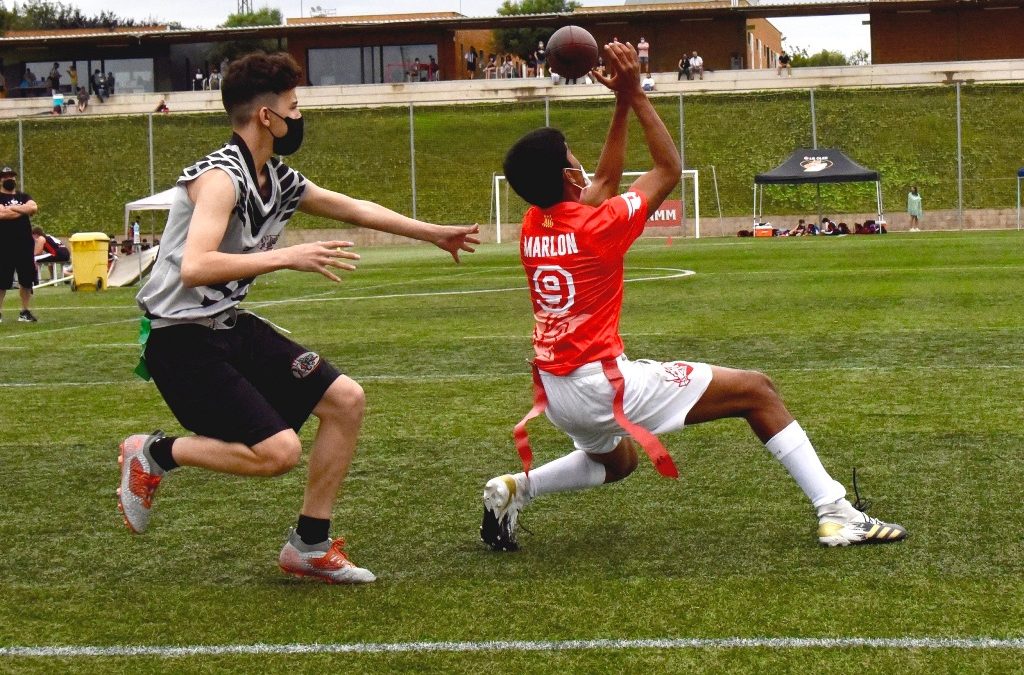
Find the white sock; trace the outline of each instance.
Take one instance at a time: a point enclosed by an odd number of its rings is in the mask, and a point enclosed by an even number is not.
[[[794,421],[766,442],[766,447],[772,455],[782,463],[815,507],[834,502],[845,497],[845,488],[831,477],[822,465],[808,437],[798,422]]]
[[[601,485],[605,482],[606,471],[603,465],[593,460],[584,451],[576,450],[569,454],[545,464],[531,471],[527,482],[529,499],[545,494],[585,489]],[[514,477],[521,483],[525,474],[521,472]]]

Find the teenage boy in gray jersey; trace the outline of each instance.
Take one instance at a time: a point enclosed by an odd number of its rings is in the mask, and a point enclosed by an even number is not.
[[[274,249],[283,228],[295,210],[433,243],[456,258],[477,243],[477,227],[444,227],[410,219],[374,203],[358,200],[321,188],[274,157],[297,151],[304,131],[295,89],[302,79],[300,67],[286,54],[252,54],[233,63],[223,79],[222,98],[234,132],[228,144],[182,172],[161,244],[161,253],[152,275],[136,298],[146,314],[144,364],[174,415],[193,435],[171,438],[160,433],[132,435],[121,444],[119,505],[129,529],[139,534],[147,528],[154,492],[166,472],[183,465],[238,475],[276,477],[298,464],[302,448],[297,433],[311,412],[320,419],[309,460],[309,474],[298,521],[279,555],[279,565],[286,573],[317,578],[332,583],[367,583],[376,576],[348,560],[342,538],[329,538],[332,507],[353,457],[365,405],[362,388],[318,355],[280,335],[261,319],[238,308],[256,275],[281,269],[317,272],[337,283],[336,270],[354,270],[350,241],[325,241]]]

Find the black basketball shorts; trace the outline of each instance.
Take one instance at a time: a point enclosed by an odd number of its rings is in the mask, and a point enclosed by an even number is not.
[[[13,286],[14,277],[17,272],[18,283],[20,287],[32,289],[36,280],[36,268],[33,256],[29,254],[15,260],[8,257],[0,256],[0,290],[10,290]]]
[[[283,336],[265,322],[250,314],[239,313],[234,328],[217,330],[196,324],[183,324],[153,329],[146,345],[145,358],[151,376],[169,407],[182,426],[195,434],[252,446],[286,429],[299,430],[330,386],[340,375],[339,371],[317,354]]]

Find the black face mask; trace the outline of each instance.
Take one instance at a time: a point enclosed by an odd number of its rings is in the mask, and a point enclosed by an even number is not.
[[[16,180],[12,179],[4,179],[0,185],[3,189],[8,190],[14,190],[17,185]]]
[[[285,117],[268,108],[268,111],[274,114],[280,118],[285,122],[287,129],[285,135],[280,137],[274,136],[273,149],[274,153],[281,155],[290,155],[297,151],[302,144],[304,132],[304,122],[302,117],[297,118]]]

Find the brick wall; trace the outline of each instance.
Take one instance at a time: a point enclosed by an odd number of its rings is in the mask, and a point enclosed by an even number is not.
[[[872,61],[875,64],[993,59],[1024,58],[1024,9],[1018,6],[1007,9],[987,9],[983,7],[967,7],[897,12],[871,12]]]

